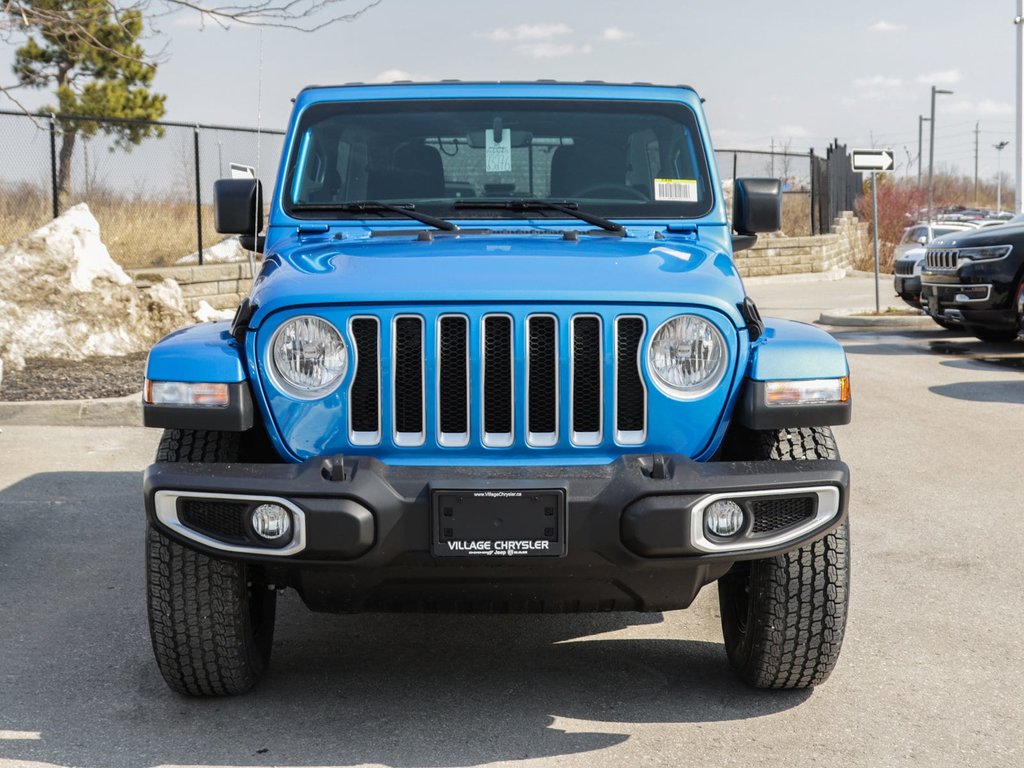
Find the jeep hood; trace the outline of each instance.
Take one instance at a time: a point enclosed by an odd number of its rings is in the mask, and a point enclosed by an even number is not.
[[[268,258],[254,285],[252,299],[259,307],[249,326],[256,328],[267,315],[283,309],[334,304],[514,303],[619,303],[701,305],[718,309],[739,326],[744,324],[737,307],[746,294],[730,256],[699,242],[697,237],[635,238],[583,235],[577,240],[564,240],[560,233],[549,235],[439,235],[424,241],[408,236],[386,236],[347,241],[323,238],[285,241]]]

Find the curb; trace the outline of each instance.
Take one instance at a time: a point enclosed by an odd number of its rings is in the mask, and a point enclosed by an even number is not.
[[[0,402],[0,425],[67,426],[142,426],[142,391],[122,397],[87,400],[59,400]]]
[[[857,308],[853,309],[837,309],[821,314],[816,322],[823,325],[847,327],[887,327],[920,328],[934,329],[938,327],[931,317],[923,313],[916,315],[895,315],[866,316],[861,314],[872,311],[866,308]]]

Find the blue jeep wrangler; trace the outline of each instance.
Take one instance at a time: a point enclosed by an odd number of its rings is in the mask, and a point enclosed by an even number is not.
[[[691,88],[603,83],[446,83],[309,87],[296,100],[264,233],[262,188],[257,180],[223,180],[214,186],[217,229],[239,235],[266,259],[232,322],[186,327],[156,344],[149,356],[144,401],[145,425],[165,429],[155,462],[145,473],[149,618],[155,656],[169,686],[186,695],[229,695],[250,689],[269,663],[277,591],[291,587],[315,611],[529,612],[662,611],[687,607],[703,586],[717,581],[726,652],[739,677],[754,687],[801,688],[824,682],[838,660],[848,606],[848,475],[828,427],[850,421],[849,371],[844,351],[829,335],[801,323],[761,319],[736,270],[731,254],[781,225],[781,190],[777,179],[736,180],[731,226],[699,96]]]

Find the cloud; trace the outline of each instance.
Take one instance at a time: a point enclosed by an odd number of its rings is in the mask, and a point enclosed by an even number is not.
[[[906,29],[906,25],[900,24],[892,23],[885,20],[881,20],[867,28],[870,32],[885,33],[898,32]]]
[[[804,126],[792,124],[787,124],[780,126],[780,131],[786,138],[808,138],[811,134]]]
[[[1006,102],[999,102],[988,99],[976,102],[968,100],[957,100],[943,106],[943,110],[952,113],[961,113],[983,117],[996,117],[1011,116],[1015,114],[1015,106]]]
[[[523,24],[513,27],[500,27],[489,31],[473,33],[477,37],[502,42],[516,42],[550,40],[552,38],[571,34],[572,28],[563,23],[542,23],[533,25]]]
[[[416,73],[411,73],[405,70],[395,68],[382,71],[370,80],[374,83],[387,83],[395,81],[403,81],[407,80],[418,81],[429,81],[435,79],[430,76]]]
[[[896,88],[902,85],[902,79],[881,75],[874,75],[876,76],[858,78],[853,81],[856,88],[863,89],[867,89]]]
[[[601,34],[600,39],[606,42],[617,42],[625,40],[633,36],[632,34],[617,27],[610,27],[603,30]]]
[[[920,75],[916,78],[918,83],[932,85],[949,85],[957,83],[962,80],[962,73],[957,69],[937,71]]]
[[[540,59],[553,58],[559,58],[571,55],[583,50],[570,43],[562,43],[540,42],[527,45],[517,46],[516,50],[520,53],[527,56]]]

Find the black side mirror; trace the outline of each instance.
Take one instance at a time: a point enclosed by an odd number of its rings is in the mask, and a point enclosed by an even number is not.
[[[254,179],[222,179],[214,182],[214,218],[216,231],[221,234],[254,235],[263,229],[263,198],[261,181]]]
[[[782,187],[780,179],[760,178],[750,178],[735,180],[733,199],[733,228],[739,235],[746,236],[779,230],[782,226]]]

